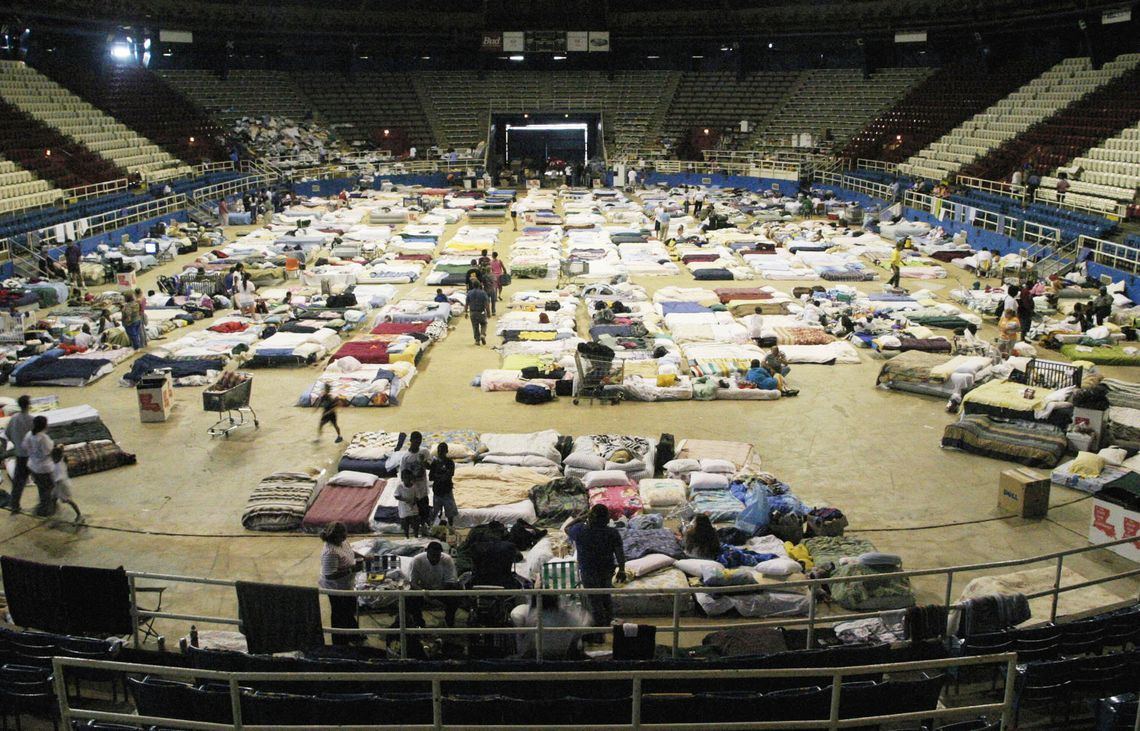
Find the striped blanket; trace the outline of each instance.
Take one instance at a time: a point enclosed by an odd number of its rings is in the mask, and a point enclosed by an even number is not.
[[[941,443],[942,447],[1020,463],[1030,467],[1051,468],[1057,465],[1066,452],[1067,440],[1063,430],[1050,424],[1017,420],[1001,420],[978,414],[965,415],[956,423],[947,426]]]
[[[298,529],[313,497],[317,482],[316,477],[310,473],[280,472],[269,476],[261,481],[251,494],[242,517],[242,524],[246,529],[265,531],[285,531]]]
[[[94,440],[75,444],[66,445],[64,450],[69,476],[74,477],[105,471],[126,465],[132,465],[136,463],[136,456],[126,452],[114,442],[110,440]]]

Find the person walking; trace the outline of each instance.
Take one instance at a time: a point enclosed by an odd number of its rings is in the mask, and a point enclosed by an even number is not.
[[[904,244],[901,241],[896,244],[895,248],[892,252],[889,263],[892,273],[887,285],[892,288],[899,288],[901,279],[902,253]]]
[[[475,345],[482,345],[486,344],[489,297],[480,284],[471,284],[471,286],[467,293],[465,308],[471,321]]]
[[[320,577],[318,582],[319,588],[334,590],[351,590],[355,588],[355,576],[361,559],[352,549],[347,540],[348,534],[346,526],[338,520],[325,525],[320,534],[323,545],[320,561]],[[357,600],[355,596],[339,595],[328,595],[331,613],[330,624],[333,628],[344,629],[358,629],[357,610]],[[332,645],[345,645],[352,644],[358,640],[354,635],[336,633],[332,634]]]
[[[81,250],[77,241],[72,241],[68,245],[65,251],[66,268],[68,277],[77,289],[84,290],[84,285],[82,277],[80,264],[81,260]]]
[[[31,432],[34,419],[30,412],[30,397],[26,395],[20,395],[16,401],[20,411],[10,418],[4,432],[6,440],[14,451],[15,459],[14,471],[11,478],[12,482],[12,491],[9,501],[9,507],[12,513],[21,513],[20,502],[22,493],[30,475],[28,467],[28,457],[22,442],[26,435]]]
[[[64,450],[62,445],[55,445],[52,450],[51,456],[54,463],[52,499],[57,502],[66,503],[75,513],[74,523],[78,524],[84,521],[79,507],[73,497],[71,484],[69,478],[67,463],[64,457]]]
[[[621,537],[617,530],[609,526],[609,508],[599,504],[592,507],[587,514],[576,519],[566,530],[566,534],[575,545],[581,584],[584,588],[611,588],[615,569],[619,581],[625,581],[625,558]],[[613,618],[612,595],[599,593],[588,595],[594,626],[608,626]],[[589,639],[600,641],[596,635]]]
[[[433,498],[433,504],[430,521],[434,522],[442,514],[448,526],[453,526],[459,512],[453,493],[453,480],[455,472],[455,462],[448,455],[449,448],[446,443],[441,442],[437,447],[436,454],[428,469],[428,475],[432,490]]]
[[[1022,341],[1028,342],[1028,337],[1035,312],[1035,302],[1033,293],[1030,286],[1026,286],[1020,292],[1018,298],[1018,316],[1020,323],[1020,336]]]
[[[325,382],[317,405],[321,412],[318,427],[318,440],[325,424],[330,424],[334,429],[337,436],[333,443],[340,443],[344,441],[337,420],[337,403],[335,398],[331,394],[331,384]]]
[[[501,298],[502,284],[502,279],[506,271],[502,261],[499,257],[498,252],[492,252],[489,266],[495,290],[496,301]]]
[[[26,434],[22,442],[24,451],[27,455],[27,465],[31,476],[37,487],[39,502],[35,510],[36,515],[49,516],[55,513],[55,504],[52,498],[55,466],[51,455],[55,445],[52,439],[46,432],[48,422],[45,416],[34,417],[31,431]]]

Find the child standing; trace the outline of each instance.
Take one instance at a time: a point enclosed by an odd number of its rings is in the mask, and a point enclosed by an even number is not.
[[[335,399],[331,395],[331,385],[325,382],[318,405],[321,411],[321,415],[318,427],[318,439],[326,424],[331,424],[337,435],[334,443],[339,443],[343,442],[343,438],[337,422],[337,404]]]
[[[428,472],[434,498],[434,503],[431,515],[432,522],[443,513],[448,526],[453,525],[459,512],[453,494],[453,480],[455,472],[455,463],[448,455],[448,444],[440,443],[437,448],[436,457],[430,464]]]
[[[65,503],[75,511],[74,522],[78,524],[83,521],[81,512],[72,495],[71,488],[67,466],[62,445],[56,445],[51,452],[51,457],[54,463],[53,472],[53,483],[52,498],[59,502]]]
[[[417,494],[418,490],[415,482],[407,483],[401,479],[396,488],[395,497],[398,503],[398,513],[405,538],[410,538],[412,533],[418,538],[421,534],[421,523],[419,499]]]

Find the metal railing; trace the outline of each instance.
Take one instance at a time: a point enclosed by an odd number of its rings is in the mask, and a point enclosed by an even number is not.
[[[193,202],[210,201],[223,197],[238,194],[250,190],[261,188],[272,183],[274,179],[268,175],[258,173],[198,188],[190,192],[190,197]]]
[[[818,625],[880,616],[878,612],[844,612],[820,617],[816,591],[822,586],[867,581],[865,576],[786,581],[763,589],[753,585],[726,587],[691,587],[640,589],[623,588],[605,589],[570,588],[446,590],[398,590],[376,589],[342,590],[320,589],[321,594],[377,600],[384,597],[387,609],[394,608],[398,620],[391,627],[323,628],[324,632],[334,635],[400,635],[401,656],[406,656],[407,637],[418,635],[449,635],[506,633],[534,635],[537,656],[542,658],[543,632],[585,632],[608,631],[608,627],[586,628],[556,628],[543,626],[540,612],[537,626],[514,628],[471,628],[413,627],[408,622],[407,598],[444,598],[515,597],[538,600],[544,595],[585,599],[594,594],[641,596],[672,596],[671,621],[657,629],[670,634],[673,657],[679,656],[681,634],[685,632],[714,631],[732,627],[806,627],[806,647],[813,647]],[[1140,566],[1068,586],[1060,586],[1065,559],[1131,542],[1140,543],[1136,536],[1037,556],[986,563],[901,571],[874,575],[874,581],[928,577],[943,577],[942,604],[949,610],[956,606],[952,598],[955,578],[962,575],[1041,563],[1055,566],[1055,580],[1051,588],[1026,595],[1030,599],[1051,597],[1050,621],[1057,620],[1060,595],[1101,584],[1140,576]],[[691,601],[696,594],[724,595],[759,592],[804,592],[807,597],[807,616],[727,622],[682,624],[683,599]],[[237,581],[128,571],[131,606],[133,643],[140,647],[140,625],[159,619],[193,622],[200,625],[240,626],[238,617],[220,617],[180,612],[148,610],[137,606],[138,581],[197,586],[234,587]]]
[[[1048,205],[1085,212],[1114,221],[1123,221],[1127,216],[1127,204],[1107,199],[1112,207],[1108,208],[1086,204],[1082,202],[1082,196],[1093,197],[1088,194],[1069,192],[1063,201],[1058,200],[1055,188],[1049,188],[1042,186],[1035,191],[1034,201]]]
[[[815,182],[840,187],[867,195],[884,201],[889,204],[892,200],[893,196],[890,186],[837,172],[816,171],[813,177]]]
[[[884,172],[896,175],[899,174],[898,164],[883,161],[859,158],[856,163],[856,169],[876,171]]]
[[[181,210],[185,208],[187,203],[186,195],[178,194],[84,217],[82,221],[86,227],[81,234],[76,230],[77,237],[88,237]],[[41,244],[60,246],[67,242],[57,239],[56,230],[59,225],[79,224],[76,220],[43,228],[38,230]]]
[[[707,729],[752,729],[756,730],[835,729],[930,719],[964,719],[1000,713],[1002,728],[1012,728],[1017,655],[1013,653],[996,654],[887,664],[816,668],[522,672],[419,672],[406,670],[381,672],[293,672],[287,673],[222,671],[63,657],[53,657],[53,682],[59,703],[62,726],[71,729],[72,721],[91,720],[108,723],[143,724],[208,731],[235,729],[275,731],[280,727],[246,724],[243,719],[243,684],[287,681],[300,683],[387,682],[431,684],[432,723],[428,724],[408,724],[376,723],[352,728],[440,731],[471,727],[467,724],[448,724],[444,719],[445,684],[453,682],[492,682],[502,684],[503,689],[513,683],[564,681],[630,682],[630,722],[593,725],[589,728],[609,731],[651,729],[663,731],[695,731]],[[813,720],[679,723],[643,723],[643,702],[658,693],[644,690],[645,683],[656,681],[709,679],[722,680],[761,680],[771,678],[824,679],[830,682],[827,717]],[[194,683],[205,681],[227,686],[232,723],[203,722],[72,707],[67,691],[66,673],[67,669],[153,675],[163,678],[179,678]],[[931,671],[1003,664],[1005,679],[1002,701],[861,717],[840,718],[844,679],[886,673]],[[540,727],[551,730],[581,728],[581,724],[553,724]],[[342,726],[305,726],[311,731],[333,730]],[[498,729],[528,729],[532,726],[498,725]]]
[[[1076,248],[1077,252],[1086,247],[1092,250],[1091,258],[1094,262],[1115,269],[1132,274],[1140,273],[1140,249],[1130,246],[1097,238],[1082,235],[1078,238]]]
[[[958,175],[955,179],[956,184],[969,188],[1005,196],[1015,200],[1020,203],[1024,204],[1027,194],[1027,188],[1024,184],[1016,186],[1010,183],[966,176]]]
[[[235,171],[234,161],[228,160],[220,162],[211,162],[201,163],[192,167],[195,177],[201,177],[207,174],[218,172]]]
[[[1061,232],[1058,228],[937,197],[912,191],[905,191],[904,204],[917,210],[930,213],[941,220],[967,224],[1024,242],[1039,253],[1060,247],[1062,243]]]
[[[130,182],[124,178],[64,189],[63,202],[77,201],[127,190]]]
[[[800,165],[796,163],[767,160],[758,160],[754,162],[684,161],[675,160],[657,160],[652,163],[656,172],[666,174],[692,173],[701,174],[725,174],[786,180],[798,180],[800,175]]]

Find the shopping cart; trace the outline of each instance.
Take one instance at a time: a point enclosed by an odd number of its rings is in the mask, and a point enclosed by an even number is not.
[[[226,374],[217,382],[206,389],[203,393],[203,405],[205,411],[214,411],[218,413],[218,421],[207,430],[210,436],[222,436],[228,438],[230,432],[251,422],[245,417],[248,411],[254,428],[259,428],[259,422],[256,414],[250,405],[253,374],[245,372],[234,372]]]
[[[606,400],[615,405],[626,397],[622,384],[624,379],[624,361],[611,357],[597,357],[575,352],[576,372],[573,391],[573,404],[578,405],[582,397],[592,400]]]

